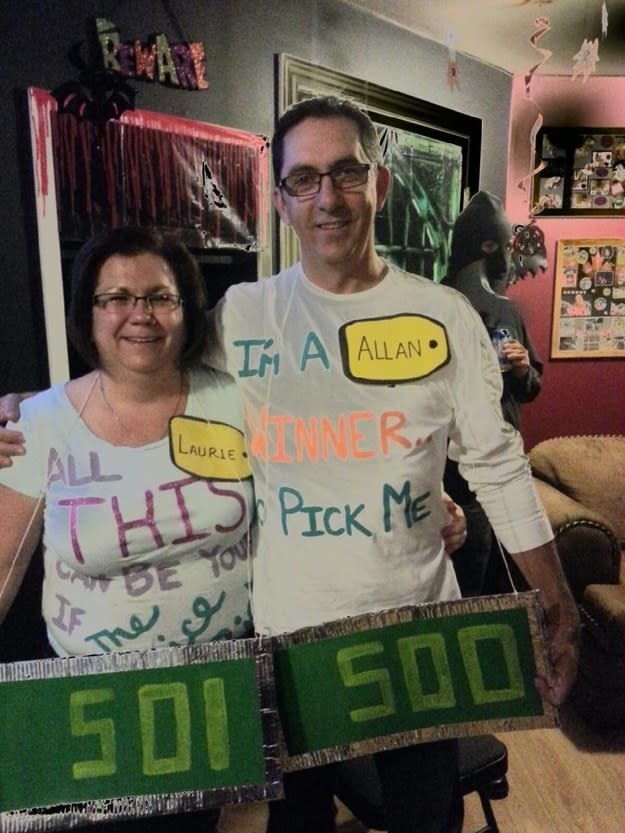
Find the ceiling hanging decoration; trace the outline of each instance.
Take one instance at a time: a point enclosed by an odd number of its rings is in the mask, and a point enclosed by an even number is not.
[[[602,37],[605,39],[608,33],[608,13],[607,6],[605,0],[602,4],[601,19]]]
[[[459,85],[459,80],[455,44],[453,32],[449,31],[447,38],[448,52],[447,75],[447,84],[453,92]]]
[[[545,163],[541,162],[536,169],[532,168],[535,157],[536,140],[538,132],[543,124],[543,116],[537,103],[532,96],[531,87],[533,77],[537,70],[546,63],[553,53],[549,50],[538,46],[538,41],[551,29],[550,18],[542,16],[535,19],[534,24],[534,31],[529,39],[530,45],[541,54],[540,60],[531,67],[524,76],[526,98],[534,104],[537,112],[536,118],[530,132],[529,151],[529,173],[517,184],[521,190],[528,191],[528,185],[536,174],[541,170]],[[535,212],[530,209],[530,216]]]
[[[550,20],[549,18],[542,16],[535,19],[534,24],[535,30],[529,40],[532,47],[541,54],[541,59],[529,69],[524,78],[526,92],[526,96],[531,99],[531,85],[532,79],[536,71],[551,57],[552,53],[550,50],[542,48],[537,45],[539,40],[551,29]]]
[[[590,74],[595,72],[596,66],[600,59],[598,54],[599,48],[598,37],[591,41],[584,39],[583,43],[578,52],[574,55],[573,60],[575,62],[571,79],[574,80],[581,75],[583,83],[587,80]]]

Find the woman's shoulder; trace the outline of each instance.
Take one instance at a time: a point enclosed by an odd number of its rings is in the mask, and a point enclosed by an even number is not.
[[[232,376],[226,373],[207,365],[199,365],[192,368],[189,372],[191,389],[200,390],[236,390],[236,383]]]
[[[22,417],[36,417],[41,414],[49,414],[50,410],[64,409],[68,404],[65,388],[67,383],[58,383],[23,400],[20,406],[20,412]]]

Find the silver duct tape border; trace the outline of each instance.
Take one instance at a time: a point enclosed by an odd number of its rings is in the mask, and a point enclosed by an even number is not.
[[[279,719],[274,681],[273,658],[269,644],[259,638],[208,643],[181,648],[166,648],[147,651],[29,661],[0,665],[0,682],[29,680],[178,666],[254,657],[255,663],[265,765],[265,783],[175,793],[105,798],[56,806],[0,812],[0,833],[41,833],[58,830],[70,830],[89,823],[182,813],[234,804],[269,800],[282,797],[283,791]]]
[[[528,610],[532,639],[543,640],[542,612],[539,601],[539,591],[529,591],[521,593],[474,597],[462,599],[418,604],[356,616],[305,628],[286,634],[269,637],[271,642],[281,648],[302,644],[387,626],[418,620],[430,620],[452,615],[524,608]]]
[[[442,725],[401,733],[379,737],[355,743],[292,756],[285,755],[281,765],[284,773],[346,760],[383,751],[401,748],[419,743],[495,733],[504,733],[516,730],[547,728],[555,728],[560,724],[556,714],[550,715],[545,714],[541,716],[506,718],[481,721],[473,721],[469,723]]]
[[[15,681],[77,676],[91,674],[152,669],[239,659],[252,657],[260,651],[263,656],[267,653],[267,649],[259,639],[242,639],[229,641],[216,641],[193,646],[161,648],[140,652],[119,652],[82,656],[62,657],[51,659],[32,660],[0,665],[0,682],[11,682]]]
[[[285,648],[387,626],[419,620],[424,621],[452,615],[500,611],[522,608],[527,611],[529,628],[537,673],[549,678],[551,669],[547,654],[543,614],[537,590],[523,593],[476,597],[451,601],[427,603],[353,617],[303,629],[271,638],[276,647]],[[424,742],[498,732],[542,728],[555,728],[560,724],[557,709],[543,699],[543,714],[529,717],[496,718],[482,721],[439,725],[365,740],[346,745],[289,756],[285,744],[282,740],[283,757],[281,763],[283,771],[288,772]]]
[[[46,831],[69,830],[91,823],[154,816],[168,815],[254,801],[267,800],[281,796],[281,785],[277,782],[261,786],[253,785],[223,789],[154,795],[119,797],[31,810],[0,813],[0,833],[42,833]]]

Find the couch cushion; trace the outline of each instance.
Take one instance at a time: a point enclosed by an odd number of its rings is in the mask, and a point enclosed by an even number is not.
[[[573,435],[548,439],[539,443],[531,449],[528,456],[535,476],[551,484],[573,499],[593,510],[608,521],[623,546],[625,541],[625,435]]]

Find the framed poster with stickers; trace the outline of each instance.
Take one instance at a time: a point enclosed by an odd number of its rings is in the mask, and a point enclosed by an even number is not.
[[[604,238],[600,239],[574,239],[557,241],[556,266],[554,285],[554,305],[551,346],[551,359],[588,358],[625,358],[625,238]]]
[[[625,128],[542,127],[537,136],[532,199],[532,213],[547,216],[553,215],[592,216],[625,216]]]

